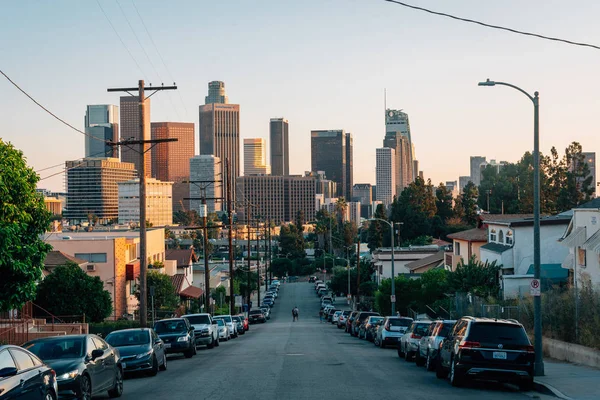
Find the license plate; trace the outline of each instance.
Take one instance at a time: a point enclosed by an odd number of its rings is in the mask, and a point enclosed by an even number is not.
[[[126,367],[126,363],[122,363],[122,368],[125,369]]]
[[[507,359],[507,353],[505,352],[493,352],[493,357],[494,359],[505,360]]]
[[[171,344],[169,343],[165,343],[164,346],[166,348],[171,348]]]

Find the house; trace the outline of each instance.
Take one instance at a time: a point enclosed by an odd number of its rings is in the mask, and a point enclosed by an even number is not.
[[[439,246],[431,245],[429,246],[420,246],[402,247],[394,248],[394,272],[395,276],[412,273],[408,266],[411,263],[420,260],[438,253],[440,251]],[[389,279],[392,275],[391,270],[392,252],[392,248],[377,248],[372,254],[373,257],[372,262],[375,267],[378,282],[382,279]]]
[[[87,266],[89,262],[87,260],[81,259],[65,253],[61,251],[54,250],[47,253],[47,254],[44,260],[44,265],[43,276],[45,277],[52,273],[56,267],[64,265],[68,263],[74,263],[76,264],[85,271],[87,271]]]
[[[576,277],[578,286],[591,285],[596,288],[600,288],[600,197],[589,202],[579,206],[573,210],[573,216],[563,236],[558,242],[568,249],[569,253],[563,261],[561,266],[569,270],[570,275]]]
[[[203,290],[193,285],[194,276],[193,269],[193,263],[198,261],[193,249],[170,249],[166,250],[165,257],[166,261],[174,262],[176,268],[173,274],[167,272],[167,275],[171,276],[173,285],[178,295],[185,300],[201,298]]]
[[[444,250],[440,250],[434,254],[418,260],[406,264],[406,268],[410,271],[411,274],[418,274],[429,271],[429,270],[444,267]]]
[[[495,262],[501,266],[501,282],[504,298],[520,297],[529,293],[529,288],[533,275],[533,216],[520,217],[522,218],[487,220],[487,243],[481,247],[479,259],[483,262]],[[540,220],[540,241],[542,290],[551,285],[567,284],[567,271],[559,267],[569,251],[564,247],[556,245],[556,241],[561,238],[571,219],[570,213],[565,213],[553,216],[543,216]]]

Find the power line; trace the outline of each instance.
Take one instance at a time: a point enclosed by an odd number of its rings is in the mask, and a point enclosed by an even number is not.
[[[64,162],[58,164],[40,169],[35,171],[37,173],[47,170],[59,167],[60,166],[64,166]],[[96,153],[86,157],[81,157],[74,160],[71,161],[73,161],[80,160],[86,158],[90,158],[98,156],[104,154],[106,154],[106,151],[103,151]]]
[[[384,1],[396,4],[405,7],[435,15],[441,16],[464,22],[472,23],[489,28],[507,31],[513,33],[553,41],[564,43],[577,46],[586,47],[600,50],[600,46],[592,44],[572,41],[560,38],[552,37],[530,32],[523,31],[496,25],[490,24],[475,20],[464,18],[449,14],[432,10],[395,0],[384,0]]]
[[[109,143],[110,142],[96,137],[81,130],[75,127],[59,117],[45,107],[36,100],[17,84],[0,69],[0,73],[14,86],[25,95],[33,102],[53,117],[62,123],[74,130],[86,136],[91,138],[105,143]]]

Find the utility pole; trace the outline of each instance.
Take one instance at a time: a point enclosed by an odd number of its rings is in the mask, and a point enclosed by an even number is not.
[[[259,216],[257,214],[256,221],[256,231],[255,229],[256,238],[257,260],[257,304],[260,305],[260,292],[261,288],[260,279],[260,244],[259,240],[260,224]]]
[[[232,202],[230,172],[229,159],[227,158],[225,159],[226,181],[226,199],[227,203],[228,223],[228,234],[229,256],[229,264],[230,286],[230,311],[231,315],[235,315],[235,304],[234,281],[234,259],[233,261],[234,255],[232,237],[232,230],[233,226],[232,221]]]
[[[248,236],[247,240],[248,248],[248,258],[247,256],[248,261],[247,282],[247,298],[248,310],[250,310],[251,292],[251,262],[250,258],[251,252],[251,228],[250,230],[251,224],[251,205],[246,205],[247,214],[246,218],[247,222],[247,230]]]
[[[177,141],[177,139],[162,139],[148,140],[150,133],[145,128],[145,101],[158,91],[165,90],[176,90],[178,86],[145,87],[144,80],[139,80],[138,87],[128,88],[110,88],[106,90],[109,92],[125,92],[131,94],[130,92],[138,91],[139,107],[140,140],[124,140],[110,145],[128,145],[139,144],[140,164],[139,172],[140,180],[139,188],[140,228],[140,274],[139,278],[140,282],[140,324],[143,328],[147,326],[147,310],[148,306],[147,301],[147,240],[146,235],[147,231],[146,216],[146,168],[145,166],[146,154],[153,146],[149,145],[165,142]],[[154,92],[145,98],[145,90]]]
[[[269,264],[267,251],[268,247],[268,242],[267,244],[268,237],[267,232],[268,226],[268,222],[265,222],[264,237],[264,246],[265,272],[265,279],[264,277],[265,283],[265,293],[268,289],[268,270]]]
[[[357,302],[360,292],[360,236],[358,237],[357,252]]]
[[[271,244],[271,222],[269,218],[268,223],[268,256],[270,269],[269,267],[269,284],[272,284],[273,278],[272,270],[271,257],[272,253]]]
[[[210,312],[210,305],[211,301],[210,296],[210,275],[208,255],[208,245],[207,212],[207,208],[206,199],[204,195],[202,198],[202,203],[200,209],[200,216],[202,217],[203,231],[204,262],[204,266],[205,292],[205,312]]]

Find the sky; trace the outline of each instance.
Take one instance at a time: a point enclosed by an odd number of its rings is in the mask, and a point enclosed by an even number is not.
[[[600,151],[598,129],[598,70],[600,51],[518,35],[423,13],[380,0],[264,0],[192,1],[134,0],[158,51],[154,47],[131,0],[98,0],[120,37],[116,35],[96,0],[27,0],[3,2],[0,17],[0,68],[33,97],[57,115],[83,130],[85,110],[87,104],[119,104],[119,94],[105,91],[110,87],[136,86],[139,78],[153,84],[177,82],[178,91],[157,93],[152,99],[151,120],[198,122],[198,106],[203,104],[210,80],[224,80],[230,102],[241,105],[241,138],[268,137],[269,118],[284,117],[290,121],[290,172],[298,175],[310,169],[310,131],[317,129],[344,129],[354,135],[354,183],[375,183],[375,149],[382,146],[384,134],[384,88],[389,108],[402,109],[409,115],[412,137],[421,171],[435,183],[458,180],[459,175],[468,175],[470,155],[514,162],[533,146],[533,106],[525,96],[507,87],[477,87],[477,83],[488,78],[516,85],[531,93],[540,91],[540,147],[547,154],[553,145],[562,153],[569,142],[579,141],[585,151]],[[593,0],[556,1],[406,0],[412,4],[512,28],[600,45],[600,2]],[[84,136],[53,119],[0,76],[0,137],[23,151],[30,166],[38,170],[84,156]],[[43,179],[37,186],[63,192],[65,179],[60,167],[39,172]]]

